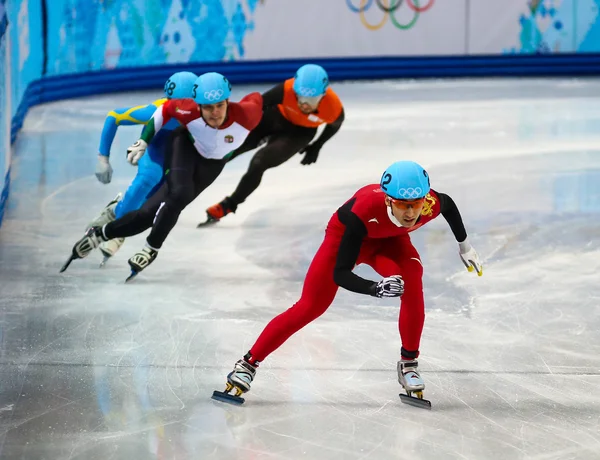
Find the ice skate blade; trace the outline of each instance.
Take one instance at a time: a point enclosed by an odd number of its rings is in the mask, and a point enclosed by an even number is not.
[[[111,257],[112,256],[108,256],[104,255],[102,260],[99,265],[99,268],[103,268]]]
[[[59,273],[62,273],[68,268],[72,261],[76,259],[77,258],[73,256],[73,254],[70,255],[68,259],[63,265],[60,270]]]
[[[401,393],[399,396],[402,402],[409,405],[420,408],[431,410],[431,403],[429,400],[421,399]]]
[[[132,270],[130,275],[125,279],[125,283],[127,283],[133,280],[133,279],[140,273]]]
[[[219,222],[220,219],[215,219],[211,217],[208,217],[206,221],[202,222],[199,223],[196,228],[202,228],[204,227],[213,225]]]
[[[244,398],[227,393],[215,390],[213,392],[212,399],[219,401],[233,404],[237,405],[241,405],[245,402]]]

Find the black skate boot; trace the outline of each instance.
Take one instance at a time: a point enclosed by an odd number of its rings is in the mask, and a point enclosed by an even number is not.
[[[226,387],[224,392],[216,391],[213,392],[212,399],[216,400],[240,405],[244,403],[245,399],[240,396],[249,391],[258,366],[257,362],[250,363],[246,360],[251,358],[248,353],[244,358],[236,362],[233,371],[228,374],[227,379]],[[235,394],[229,394],[234,390]]]
[[[205,222],[202,222],[197,225],[197,229],[198,228],[212,224],[216,223],[228,214],[231,213],[235,213],[237,208],[237,204],[232,201],[230,197],[227,197],[220,202],[208,208],[206,212],[207,217]]]
[[[158,251],[147,246],[137,253],[128,260],[128,262],[131,268],[131,272],[130,276],[126,280],[126,282],[130,281],[138,274],[148,266],[157,258]]]
[[[80,239],[74,246],[72,250],[72,254],[60,270],[61,273],[65,271],[73,260],[85,258],[92,250],[97,248],[102,242],[107,241],[103,234],[102,227],[91,227],[86,232],[83,238]]]

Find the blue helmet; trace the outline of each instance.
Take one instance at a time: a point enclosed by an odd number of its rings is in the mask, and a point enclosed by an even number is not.
[[[326,71],[321,66],[313,64],[307,64],[298,69],[294,78],[293,89],[297,96],[304,97],[312,97],[324,95],[329,84],[329,79]]]
[[[389,166],[383,174],[380,183],[381,189],[389,196],[394,199],[403,200],[412,200],[425,197],[430,192],[430,183],[428,173],[418,164],[412,161],[398,161]]]
[[[197,104],[215,104],[229,98],[231,93],[231,85],[227,78],[221,74],[213,72],[203,74],[197,78],[194,84],[193,97]]]
[[[198,76],[191,72],[177,72],[170,77],[166,82],[164,86],[164,91],[165,95],[168,99],[191,98],[193,86]]]

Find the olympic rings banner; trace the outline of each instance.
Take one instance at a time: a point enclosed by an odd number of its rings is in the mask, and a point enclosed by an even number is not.
[[[598,18],[598,0],[45,0],[47,5],[47,76],[115,68],[179,63],[302,58],[500,54],[526,54],[600,51],[600,22]],[[32,0],[7,0],[14,3],[30,4]]]

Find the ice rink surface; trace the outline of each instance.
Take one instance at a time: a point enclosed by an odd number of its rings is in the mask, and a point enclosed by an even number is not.
[[[120,252],[101,270],[99,251],[73,263],[64,275],[57,272],[88,223],[117,192],[124,191],[136,172],[125,162],[125,148],[138,138],[139,127],[121,127],[112,150],[113,183],[102,186],[93,175],[103,117],[114,107],[143,104],[160,97],[160,92],[120,94],[66,101],[36,107],[30,112],[16,145],[11,196],[0,239],[0,457],[8,459],[127,459],[600,459],[600,80],[508,80],[346,83],[333,85],[346,106],[347,120],[339,133],[323,148],[317,164],[302,167],[300,155],[265,175],[262,185],[237,212],[211,228],[195,229],[206,208],[232,192],[253,154],[249,152],[230,163],[216,183],[185,210],[154,264],[126,286],[127,259],[144,245],[143,235],[127,240]],[[398,159],[416,159],[429,170],[433,188],[452,196],[461,210],[471,242],[486,264],[481,279],[463,269],[452,234],[443,217],[411,234],[425,265],[426,318],[420,364],[431,412],[401,404],[395,366],[399,358],[398,299],[379,300],[342,291],[326,314],[291,338],[262,364],[241,408],[210,400],[213,389],[223,389],[226,375],[252,344],[268,321],[297,301],[306,269],[323,236],[328,217],[362,185],[377,182],[384,168]],[[238,86],[234,100],[251,88]],[[358,267],[359,272],[376,280],[372,271]]]

